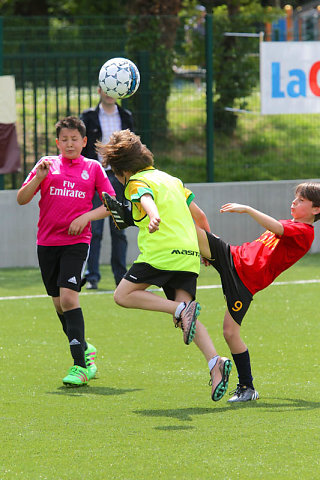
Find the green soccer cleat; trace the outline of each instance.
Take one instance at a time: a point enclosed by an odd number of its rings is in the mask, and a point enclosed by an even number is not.
[[[210,373],[211,378],[208,385],[212,385],[212,392],[211,397],[214,402],[219,401],[225,394],[227,390],[228,386],[229,378],[232,368],[232,364],[231,360],[225,357],[220,357],[217,362],[215,366]]]
[[[90,380],[94,378],[96,374],[97,370],[97,367],[95,363],[95,358],[97,354],[97,349],[92,345],[88,343],[87,344],[87,348],[85,351],[85,360],[88,373],[88,379]]]
[[[88,369],[80,366],[74,365],[69,370],[67,376],[63,378],[63,381],[64,385],[68,386],[77,387],[82,386],[87,384],[89,379],[88,374]]]

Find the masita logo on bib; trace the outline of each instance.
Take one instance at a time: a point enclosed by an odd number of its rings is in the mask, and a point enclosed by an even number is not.
[[[82,179],[87,180],[89,179],[89,173],[85,170],[83,170],[81,174]]]

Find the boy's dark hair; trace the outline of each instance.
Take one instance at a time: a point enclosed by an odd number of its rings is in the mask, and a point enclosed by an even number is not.
[[[305,182],[298,185],[295,190],[295,193],[308,200],[312,202],[312,206],[315,207],[320,207],[320,183]],[[315,222],[320,219],[320,213],[315,215],[315,219],[314,220]]]
[[[56,130],[56,137],[59,138],[59,136],[61,129],[65,128],[74,130],[78,130],[83,139],[86,135],[86,127],[84,123],[79,117],[73,116],[68,116],[58,121],[55,126]]]
[[[141,142],[140,137],[132,132],[128,129],[114,132],[111,136],[107,145],[100,142],[96,142],[96,147],[98,152],[102,157],[104,166],[110,165],[111,168],[115,174],[122,175],[124,171],[135,173],[149,166],[153,166],[154,161],[152,152],[143,144]]]

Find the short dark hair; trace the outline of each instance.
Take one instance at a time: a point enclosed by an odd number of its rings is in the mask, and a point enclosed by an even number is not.
[[[115,174],[122,175],[124,171],[135,173],[149,166],[153,166],[154,160],[152,152],[141,142],[140,137],[132,132],[128,129],[117,131],[112,134],[108,143],[104,144],[98,141],[96,145],[98,153],[102,156],[104,166],[110,165],[111,168]]]
[[[86,135],[86,127],[84,123],[79,117],[73,116],[68,116],[58,121],[55,126],[56,130],[56,135],[58,139],[61,129],[65,128],[73,130],[78,130],[83,139]]]
[[[320,207],[320,183],[312,182],[306,182],[298,185],[295,190],[295,193],[308,200],[312,202],[312,206],[315,207]],[[314,220],[315,222],[320,219],[320,213],[315,215],[315,219]]]

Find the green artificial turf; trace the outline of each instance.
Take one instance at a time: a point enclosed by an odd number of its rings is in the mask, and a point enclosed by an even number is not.
[[[68,344],[49,298],[45,296],[38,269],[4,269],[0,271],[0,307],[1,311],[0,356],[2,369],[0,429],[2,441],[0,456],[0,479],[96,480],[123,479],[127,480],[286,479],[315,480],[319,475],[320,414],[319,331],[318,301],[320,285],[316,283],[291,283],[297,281],[319,279],[320,255],[308,255],[276,280],[285,284],[271,286],[256,295],[242,326],[242,335],[250,350],[255,386],[260,395],[259,401],[240,405],[227,404],[228,394],[218,403],[211,402],[207,364],[196,347],[183,345],[181,330],[174,330],[171,317],[164,314],[123,309],[115,305],[111,293],[113,282],[109,267],[102,267],[101,290],[80,296],[86,323],[87,339],[98,348],[98,378],[78,389],[68,389],[62,385],[62,379],[71,363]],[[221,288],[198,288],[198,299],[202,306],[200,319],[206,326],[220,355],[229,355],[222,333],[222,323],[225,306]],[[219,285],[219,278],[214,269],[202,267],[199,286]],[[230,392],[237,384],[235,368],[230,375]]]

